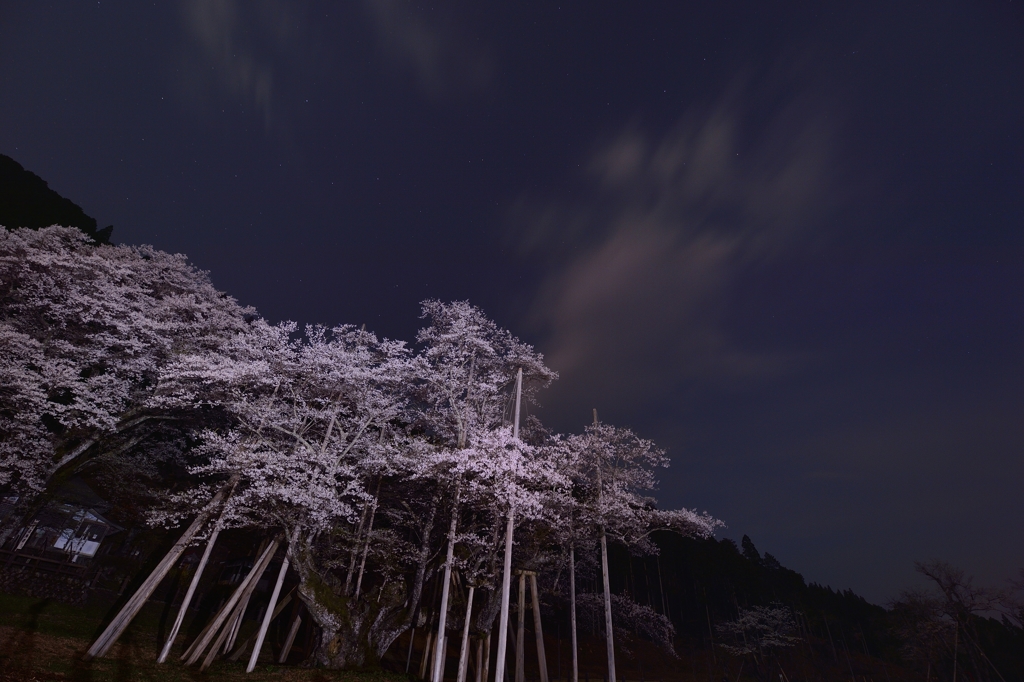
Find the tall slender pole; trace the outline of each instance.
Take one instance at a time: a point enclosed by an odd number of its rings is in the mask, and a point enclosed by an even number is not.
[[[301,611],[296,613],[294,619],[287,635],[278,660],[278,664],[284,664],[287,660],[302,622]]]
[[[482,681],[478,679],[478,682],[488,682],[489,680],[491,642],[492,630],[491,630],[486,633],[483,647],[484,651],[482,676]]]
[[[375,513],[377,508],[380,488],[380,483],[378,479],[377,493],[372,504],[369,519],[366,537],[361,557],[355,589],[354,600],[358,601],[360,595],[365,566],[372,535]]]
[[[249,587],[263,572],[277,548],[279,542],[275,541],[268,546],[232,595],[210,623],[204,629],[193,643],[182,655],[181,660],[185,661],[185,665],[191,665],[196,662],[217,634],[221,627],[234,614],[234,610],[241,599],[246,596]]]
[[[508,621],[514,522],[514,504],[510,501],[506,527],[501,600],[495,674],[494,682],[503,682],[505,669],[504,663],[507,649]],[[513,437],[518,440],[520,407],[522,386],[522,368],[517,372],[516,391],[515,420],[513,427]]]
[[[544,643],[542,624],[537,584],[536,573],[532,572],[529,575],[536,644],[539,668],[540,682],[549,682],[548,675],[546,654]]]
[[[520,413],[521,405],[521,400],[523,373],[520,367],[517,373],[515,407],[513,431],[513,437],[518,440],[519,434]]]
[[[445,633],[449,599],[454,548],[456,535],[461,486],[461,477],[456,484],[455,497],[450,524],[446,559],[444,573],[439,621],[438,632],[432,677],[432,682],[441,682],[443,674],[443,654],[446,641]]]
[[[571,545],[569,557],[570,569],[570,606],[571,628],[572,658],[572,678],[571,682],[578,682],[578,654],[577,631],[576,606],[575,568],[574,553],[574,546]]]
[[[601,552],[603,585],[605,606],[605,623],[609,682],[616,682],[613,629],[607,547],[605,526],[601,522],[599,529]],[[597,463],[599,507],[602,505],[603,487],[601,464]],[[594,427],[598,425],[597,411],[595,407],[593,411]]]
[[[468,667],[469,653],[469,634],[471,623],[472,608],[475,586],[470,584],[467,599],[467,605],[460,649],[460,654],[457,672],[457,682],[465,682]]]
[[[494,682],[503,682],[505,669],[503,662],[505,661],[507,645],[510,586],[514,517],[514,510],[510,508],[507,517],[501,600],[495,674]]]
[[[199,514],[153,571],[91,646],[84,657],[87,660],[104,656],[138,613],[177,560],[213,510],[220,504],[237,479],[234,479],[231,484],[221,489]]]
[[[289,552],[286,550],[272,594],[251,655],[246,670],[247,674],[252,672],[257,662],[269,625],[275,614],[275,608],[290,562]],[[296,527],[289,544],[289,550],[294,551],[294,545],[298,535],[298,530]]]
[[[520,572],[519,576],[518,591],[517,637],[516,644],[515,682],[525,682],[525,604],[526,576],[525,572]]]
[[[609,682],[616,682],[615,667],[614,646],[612,617],[607,549],[606,533],[603,524],[600,526],[600,539],[602,558],[603,585],[605,600],[605,620],[607,651]]]
[[[405,669],[405,673],[408,674],[411,664],[414,643],[416,630],[415,625],[411,630],[410,636],[410,640],[408,649],[407,660]]]
[[[220,516],[212,531],[207,543],[203,554],[180,607],[174,623],[166,641],[157,660],[158,663],[164,663],[176,638],[208,561],[222,526],[223,508]]]

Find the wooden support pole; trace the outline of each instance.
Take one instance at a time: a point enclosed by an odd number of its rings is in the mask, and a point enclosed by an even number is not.
[[[462,636],[456,682],[465,682],[468,665],[469,655],[469,634],[471,622],[472,610],[475,587],[471,585],[468,592],[467,605]]]
[[[271,621],[273,620],[275,607],[289,566],[290,561],[288,553],[286,552],[267,608],[266,613],[257,636],[255,644],[247,666],[246,672],[251,673],[255,667],[263,643]],[[290,544],[294,546],[297,535],[297,531],[293,536]]]
[[[603,584],[605,608],[605,621],[607,654],[608,676],[609,682],[616,682],[613,629],[609,572],[606,534],[603,524],[600,528],[600,536]]]
[[[525,682],[525,588],[526,574],[520,571],[518,586],[518,609],[515,669],[515,682]]]
[[[137,614],[178,559],[214,509],[220,504],[227,494],[229,486],[224,486],[199,514],[153,571],[91,646],[84,657],[87,660],[104,656]]]
[[[489,682],[491,639],[491,632],[489,631],[485,637],[484,646],[484,663],[483,667],[482,680],[478,680],[477,682]]]
[[[251,596],[263,574],[269,566],[278,545],[278,541],[274,541],[270,546],[261,561],[250,573],[251,579],[237,605],[232,617],[237,619],[237,624],[229,629],[226,624],[214,642],[209,648],[206,657],[200,667],[200,671],[205,670],[214,660],[220,647],[226,638],[233,637],[243,617]],[[195,655],[198,656],[200,652]]]
[[[570,564],[570,608],[571,630],[572,660],[572,675],[571,682],[578,682],[578,653],[577,632],[575,574],[574,546],[570,546],[569,562]]]
[[[505,662],[507,647],[507,630],[508,624],[512,553],[513,549],[514,518],[515,512],[514,505],[510,504],[507,519],[505,541],[499,628],[495,674],[494,682],[503,682],[505,671]],[[522,368],[518,369],[516,383],[516,395],[515,418],[513,426],[513,437],[518,440],[520,408],[522,388]]]
[[[407,660],[405,669],[405,673],[408,674],[411,663],[412,656],[416,630],[415,626],[411,628],[410,635],[410,639],[407,656]]]
[[[358,601],[361,592],[361,588],[365,567],[367,557],[372,535],[375,515],[377,507],[380,488],[380,480],[378,479],[377,491],[372,504],[365,541],[361,556],[356,583],[354,596],[354,600]]]
[[[200,635],[184,653],[181,658],[187,666],[195,663],[225,622],[234,612],[235,607],[250,583],[254,581],[257,572],[264,560],[271,556],[279,544],[275,541],[265,549],[264,553],[251,569],[249,573],[215,617],[206,627]]]
[[[213,529],[195,573],[191,581],[172,628],[157,660],[158,663],[164,663],[167,658],[185,617],[188,608],[194,595],[221,529],[219,520],[217,526]]]
[[[439,651],[435,654],[433,672],[431,678],[433,682],[441,682],[443,675],[441,649],[447,640],[446,629],[449,606],[450,588],[452,580],[453,554],[456,541],[456,535],[461,489],[461,477],[456,482],[453,507],[448,536],[446,560],[444,566],[444,574],[442,588],[441,604],[439,613],[438,638],[435,643]]]
[[[234,645],[251,597],[251,594],[241,600],[235,610],[236,614],[229,622],[229,627],[226,628],[228,633],[223,644],[223,653],[227,654],[232,649]]]
[[[243,654],[256,637],[258,633],[253,633],[241,644],[234,651],[227,659],[231,661],[238,661]],[[280,599],[273,611],[272,620],[276,619],[291,602],[295,587]]]
[[[483,682],[482,678],[483,670],[483,644],[484,642],[482,638],[478,638],[477,642],[475,676],[474,682]]]
[[[442,682],[444,675],[449,639],[446,634],[441,640],[442,643],[438,668],[439,668],[439,682]]]
[[[418,677],[424,679],[426,676],[432,651],[433,631],[428,629],[425,643],[420,665]]]
[[[544,644],[542,625],[537,586],[536,572],[529,572],[530,585],[537,651],[539,667],[540,682],[548,682],[548,674],[546,656]]]
[[[608,677],[608,682],[616,682],[616,675],[614,653],[614,645],[612,613],[607,543],[605,527],[602,522],[599,527],[605,612],[606,645],[607,649]],[[597,468],[599,504],[603,496],[603,484],[601,468],[599,464]],[[599,423],[596,407],[593,411],[593,421],[595,428]]]
[[[301,612],[296,614],[291,626],[280,655],[278,661],[279,664],[285,664],[292,648],[297,634],[302,621]]]

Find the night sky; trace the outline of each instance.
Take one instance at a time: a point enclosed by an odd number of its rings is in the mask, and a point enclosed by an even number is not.
[[[595,406],[604,420],[633,428],[668,449],[674,464],[662,477],[661,503],[705,509],[727,522],[724,538],[746,535],[811,581],[854,590],[881,604],[915,582],[913,560],[943,558],[996,585],[1024,567],[1024,11],[1020,1],[806,3],[788,2],[504,3],[308,2],[207,0],[103,2],[0,3],[0,152],[13,157],[113,231],[113,240],[185,253],[222,288],[272,320],[362,324],[384,336],[413,339],[422,298],[469,299],[498,322],[543,350],[562,378],[543,398],[542,418],[563,431],[582,429]]]

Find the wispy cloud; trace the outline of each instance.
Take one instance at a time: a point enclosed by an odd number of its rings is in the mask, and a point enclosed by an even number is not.
[[[491,60],[478,41],[470,35],[469,31],[449,13],[442,13],[442,7],[418,8],[400,0],[365,0],[364,4],[381,46],[393,65],[411,72],[420,90],[433,97],[469,90],[477,90],[489,85],[492,73]]]
[[[181,8],[188,39],[182,51],[178,67],[180,89],[190,103],[200,108],[218,106],[226,100],[252,107],[263,118],[265,126],[269,128],[272,120],[275,82],[275,57],[294,43],[299,24],[291,5],[281,0],[183,0]]]
[[[725,381],[776,374],[792,364],[793,356],[738,347],[724,325],[727,293],[738,276],[751,266],[769,261],[815,238],[818,221],[833,205],[836,198],[830,181],[833,136],[808,99],[794,100],[769,112],[754,111],[746,89],[737,87],[714,106],[693,109],[665,134],[655,137],[634,124],[600,145],[589,160],[580,201],[530,202],[518,218],[522,246],[531,253],[550,257],[549,273],[533,305],[533,320],[543,329],[549,360],[564,375],[561,390],[598,398],[614,391],[619,404],[642,392],[655,394],[686,378]]]

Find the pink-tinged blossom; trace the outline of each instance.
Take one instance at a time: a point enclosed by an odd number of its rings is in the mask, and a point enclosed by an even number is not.
[[[218,349],[224,340],[245,327],[244,317],[251,313],[214,288],[205,274],[188,264],[184,256],[168,254],[149,247],[93,245],[79,230],[57,226],[38,230],[0,230],[0,327],[4,349],[0,371],[8,380],[0,398],[0,482],[23,492],[40,491],[56,470],[81,455],[103,439],[136,424],[156,386],[160,368],[180,353]]]

